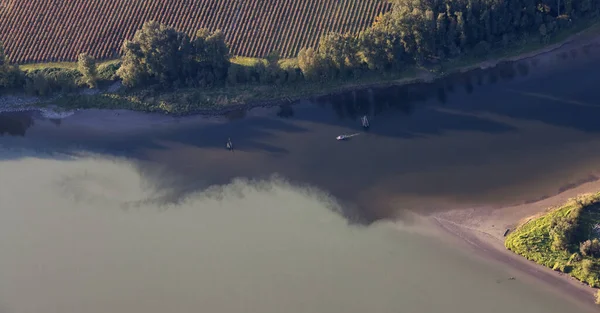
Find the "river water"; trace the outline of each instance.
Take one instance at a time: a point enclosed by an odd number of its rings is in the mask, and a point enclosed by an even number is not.
[[[534,281],[510,280],[511,269],[493,265],[428,234],[428,230],[410,219],[406,211],[425,213],[471,206],[484,209],[536,200],[596,178],[599,174],[600,130],[599,47],[592,45],[486,70],[456,75],[435,83],[367,90],[303,101],[295,105],[233,113],[224,118],[187,117],[179,119],[127,112],[83,111],[58,121],[30,112],[1,113],[0,119],[0,206],[0,313],[73,312],[330,312],[583,312],[587,310]],[[359,116],[369,114],[372,127],[367,133],[360,129]],[[336,135],[357,132],[361,134],[346,142],[336,142]],[[223,149],[227,138],[232,137],[235,152]]]

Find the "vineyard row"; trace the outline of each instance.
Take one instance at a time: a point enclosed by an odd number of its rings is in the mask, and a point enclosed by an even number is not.
[[[279,51],[283,57],[294,57],[302,47],[316,47],[320,36],[331,31],[356,33],[370,26],[378,15],[390,9],[390,4],[382,0],[179,0],[30,0],[0,0],[0,39],[10,60],[16,63],[76,61],[78,53],[87,52],[99,59],[117,58],[123,41],[132,37],[145,21],[154,20],[174,27],[191,35],[199,28],[222,29],[234,55],[254,57],[262,57],[272,51]]]

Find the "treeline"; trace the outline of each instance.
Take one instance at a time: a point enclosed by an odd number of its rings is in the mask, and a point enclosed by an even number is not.
[[[417,64],[421,65],[438,64],[444,60],[467,56],[486,56],[491,50],[525,44],[531,40],[547,41],[556,32],[572,25],[575,19],[598,17],[600,9],[600,2],[596,0],[460,0],[453,1],[439,0],[393,0],[393,7],[391,11],[379,17],[372,27],[355,36],[332,33],[322,38],[316,51],[310,48],[302,50],[298,57],[299,65],[306,76],[317,78],[345,75],[357,70],[381,70],[402,69],[405,65]]]
[[[191,37],[170,27],[154,22],[145,23],[132,40],[123,43],[121,61],[98,68],[92,57],[86,54],[80,55],[77,70],[49,69],[21,72],[17,66],[9,64],[0,45],[0,89],[21,89],[36,95],[48,95],[55,91],[69,91],[84,85],[95,87],[100,82],[120,78],[125,86],[132,88],[151,86],[158,88],[193,87],[206,87],[243,84],[283,84],[306,80],[318,81],[359,76],[369,71],[398,71],[413,65],[440,66],[444,60],[466,57],[481,57],[496,49],[526,44],[530,41],[546,41],[559,30],[570,27],[575,20],[594,18],[600,14],[600,2],[596,0],[393,0],[392,10],[378,17],[373,26],[355,35],[331,33],[321,38],[317,49],[301,49],[296,63],[282,63],[277,52],[270,53],[265,59],[243,65],[231,63],[229,49],[220,31],[211,32],[203,28]]]

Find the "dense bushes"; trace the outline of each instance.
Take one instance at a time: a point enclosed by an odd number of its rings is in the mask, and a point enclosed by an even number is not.
[[[25,73],[25,79],[24,90],[29,94],[39,96],[48,96],[57,92],[72,92],[78,87],[78,83],[82,77],[81,73],[77,70],[50,68],[48,69],[29,71]]]
[[[589,239],[581,243],[580,244],[580,251],[583,256],[600,257],[600,241],[596,238],[592,239],[594,240],[589,240]]]
[[[552,220],[549,233],[551,237],[552,241],[551,248],[556,251],[568,250],[569,246],[573,239],[573,235],[577,226],[577,219],[576,215],[571,212],[570,216],[562,217],[558,217]]]
[[[106,81],[110,82],[115,80],[118,78],[117,73],[117,72],[121,65],[121,64],[120,60],[119,62],[114,62],[98,66],[97,75],[97,77],[98,81],[103,82],[101,81]]]
[[[224,82],[227,76],[229,65],[229,50],[224,40],[224,36],[221,31],[211,32],[204,29],[198,31],[192,40],[185,33],[179,32],[173,28],[154,22],[148,22],[143,25],[142,29],[136,32],[134,39],[123,44],[122,59],[122,64],[116,74],[122,78],[124,86],[137,87],[150,84],[159,84],[166,87],[179,86],[198,86],[202,87],[211,86]]]
[[[81,73],[83,81],[91,88],[96,87],[97,81],[97,69],[95,61],[93,57],[86,53],[81,53],[78,57],[78,65],[77,70]]]

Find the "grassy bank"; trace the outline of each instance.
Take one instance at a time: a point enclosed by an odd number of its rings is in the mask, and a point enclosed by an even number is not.
[[[505,243],[506,248],[537,263],[569,275],[593,287],[600,287],[600,250],[599,231],[596,227],[600,224],[600,193],[579,196],[570,200],[561,206],[550,210],[544,214],[531,219],[519,226],[507,236]]]
[[[278,84],[264,84],[255,82],[239,84],[230,84],[226,86],[209,88],[180,88],[173,90],[158,91],[154,88],[108,92],[92,94],[71,93],[50,101],[44,101],[38,104],[44,106],[50,104],[56,105],[60,108],[69,109],[81,108],[126,109],[176,114],[199,113],[217,113],[248,104],[269,104],[366,87],[400,84],[417,79],[420,73],[428,73],[429,77],[437,77],[460,70],[466,70],[480,66],[485,62],[495,63],[499,60],[514,59],[524,55],[529,56],[538,52],[544,52],[554,45],[563,42],[575,34],[586,35],[596,35],[600,30],[600,23],[596,20],[586,20],[559,32],[542,43],[537,35],[517,43],[510,48],[492,51],[482,56],[466,56],[459,59],[444,61],[432,68],[418,68],[412,65],[399,72],[359,72],[360,75],[345,79],[334,79],[323,82],[315,82],[300,80]],[[76,63],[51,63],[49,64],[29,64],[20,66],[26,70],[36,70],[48,68],[76,69]],[[265,59],[234,57],[231,64],[248,71],[258,62],[265,62]],[[119,60],[105,61],[99,65],[99,71],[104,78],[115,77],[111,71],[117,70],[114,66]],[[284,59],[279,62],[282,69],[297,69],[297,59]]]
[[[359,78],[352,80],[334,80],[320,83],[302,82],[280,85],[273,84],[269,85],[251,84],[236,85],[211,89],[181,88],[170,91],[157,91],[150,89],[146,89],[131,91],[106,92],[93,95],[67,95],[51,102],[62,108],[67,109],[84,108],[127,109],[174,114],[182,114],[198,112],[216,112],[242,106],[255,104],[260,105],[301,99],[319,95],[323,95],[370,85],[390,84],[404,78],[410,79],[415,77],[416,68],[408,68],[404,71],[399,73],[368,73]]]

